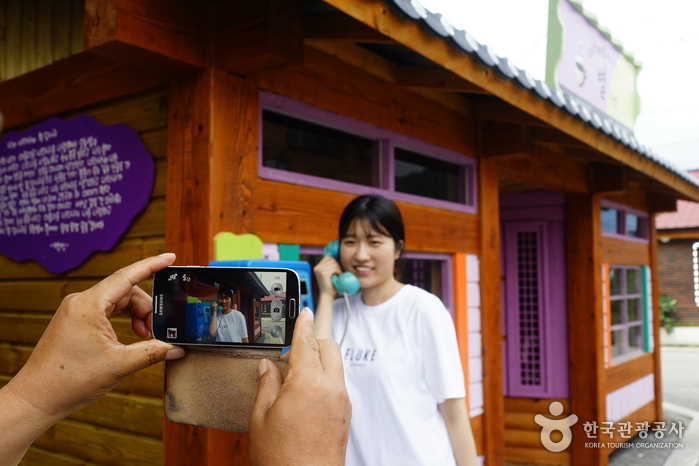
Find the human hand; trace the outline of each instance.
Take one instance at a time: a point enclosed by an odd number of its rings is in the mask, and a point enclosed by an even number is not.
[[[345,385],[342,361],[339,345],[331,340],[315,340],[313,313],[306,307],[297,319],[289,359],[289,370],[285,381],[276,367],[270,360],[260,360],[260,381],[251,416],[249,429],[251,462],[255,465],[275,466],[280,465],[344,465],[351,415],[351,406]]]
[[[174,359],[184,356],[184,351],[180,348],[152,339],[128,345],[121,344],[109,320],[114,315],[118,313],[131,317],[133,331],[141,338],[149,338],[152,310],[151,297],[136,285],[158,271],[173,263],[175,259],[175,254],[164,254],[143,260],[121,269],[86,291],[65,297],[24,367],[7,387],[18,397],[37,408],[54,422],[97,400],[112,389],[121,379],[139,370],[166,359]]]
[[[334,297],[336,293],[335,289],[332,283],[332,276],[342,274],[342,270],[339,263],[331,256],[325,256],[313,269],[319,289],[319,294],[326,294]]]

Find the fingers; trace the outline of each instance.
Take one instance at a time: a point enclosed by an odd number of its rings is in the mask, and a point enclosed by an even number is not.
[[[344,372],[341,351],[340,347],[336,341],[326,339],[324,340],[317,340],[319,348],[320,358],[321,364],[325,373],[333,377],[340,377],[344,378]]]
[[[154,273],[172,264],[175,259],[175,255],[171,253],[166,253],[161,255],[148,258],[130,265],[116,272],[103,280],[85,292],[87,294],[94,299],[110,304],[114,306],[131,293],[137,284],[147,279]]]
[[[120,355],[121,367],[123,372],[122,377],[129,375],[152,365],[167,360],[178,359],[184,356],[184,349],[153,339],[126,345],[120,347],[124,354]]]
[[[320,363],[318,353],[318,344],[315,335],[314,323],[312,311],[306,306],[296,320],[292,342],[292,349],[289,353],[290,368],[302,369],[311,368],[315,369]]]
[[[280,392],[283,380],[280,372],[274,363],[266,359],[261,359],[259,365],[260,376],[258,389],[253,406],[251,415],[250,424],[257,422],[262,422],[268,410],[277,398]]]
[[[113,312],[119,311],[130,318],[134,316],[140,319],[146,319],[152,312],[152,297],[138,286],[134,286],[131,293],[124,298],[118,303],[116,305]]]

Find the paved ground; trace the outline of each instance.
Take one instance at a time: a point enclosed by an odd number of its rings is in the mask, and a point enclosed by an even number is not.
[[[692,410],[699,411],[699,347],[663,347],[661,351],[661,362],[663,389],[663,401]],[[629,448],[616,450],[610,457],[609,466],[662,466],[668,461],[668,466],[694,466],[696,462],[696,455],[686,455],[678,460],[679,455],[670,449]],[[682,422],[684,426],[692,426],[692,430],[699,430],[699,419],[695,419],[693,427],[691,419],[676,409],[671,410],[664,410],[666,423]],[[687,453],[697,448],[686,430],[681,440],[676,434],[667,434],[660,442],[681,442],[685,451],[677,453]],[[643,440],[637,436],[632,442],[649,442],[650,438]]]
[[[661,351],[661,365],[663,385],[663,400],[684,407],[699,411],[699,347],[663,347]]]

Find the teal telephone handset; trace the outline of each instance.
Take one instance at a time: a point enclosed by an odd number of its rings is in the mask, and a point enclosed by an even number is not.
[[[347,295],[352,295],[357,293],[360,288],[360,284],[356,276],[349,272],[344,272],[339,275],[336,274],[332,276],[332,283],[335,288],[340,294],[347,293]],[[338,240],[333,240],[327,244],[323,250],[323,256],[332,256],[338,263],[340,262],[339,253],[340,244]]]
[[[361,287],[357,277],[350,272],[343,272],[341,275],[332,275],[332,283],[336,290],[343,296],[346,308],[347,314],[345,321],[344,330],[339,343],[341,347],[347,332],[350,315],[350,304],[348,296],[357,293]],[[324,248],[323,253],[324,256],[332,256],[339,264],[340,260],[339,254],[340,244],[339,240],[333,240]]]

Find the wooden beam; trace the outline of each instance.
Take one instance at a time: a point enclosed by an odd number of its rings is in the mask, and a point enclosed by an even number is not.
[[[89,53],[83,52],[13,79],[0,83],[0,107],[3,113],[6,128],[29,124],[45,118],[84,107],[99,102],[163,86],[170,80],[170,76],[138,68]]]
[[[530,130],[531,137],[533,142],[552,144],[565,147],[576,148],[580,148],[584,149],[590,147],[579,140],[557,129],[549,127],[532,127]]]
[[[540,189],[546,189],[562,192],[589,193],[587,169],[584,165],[559,154],[537,144],[531,144],[531,158],[497,158],[497,164],[500,174],[510,179],[526,183]]]
[[[465,80],[461,77],[449,71],[442,68],[408,67],[405,66],[396,68],[396,84],[406,87],[423,88],[431,89],[450,92],[455,92],[473,94],[489,94],[487,91]]]
[[[216,15],[218,20],[217,31],[217,44],[218,66],[237,75],[250,76],[295,65],[302,66],[304,45],[303,37],[304,27],[300,0],[263,0],[236,2],[232,0],[226,0],[218,4]]]
[[[212,259],[212,241],[215,234],[221,231],[230,231],[237,234],[249,232],[255,228],[255,210],[253,197],[256,193],[257,133],[258,115],[257,88],[249,82],[215,68],[174,80],[170,89],[168,139],[168,172],[165,250],[178,254],[178,264],[192,264],[205,265]],[[180,425],[164,421],[164,466],[230,464],[249,464],[248,435]]]
[[[614,365],[606,370],[606,376],[605,393],[610,393],[631,383],[649,374],[656,372],[655,355],[652,353],[647,353],[619,364]],[[660,378],[659,372],[655,377]]]
[[[172,72],[200,68],[204,66],[206,57],[207,37],[205,23],[209,7],[184,0],[85,0],[85,50],[102,56],[148,69],[168,70]]]
[[[605,401],[605,377],[603,355],[603,336],[601,286],[601,269],[597,245],[601,233],[599,196],[573,194],[566,197],[566,243],[568,322],[568,333],[570,364],[570,411],[578,416],[582,421],[573,426],[571,450],[573,465],[606,465],[607,455],[600,449],[585,447],[586,435],[583,429],[583,422],[595,422],[599,425],[606,420]]]
[[[487,158],[497,157],[499,159],[505,158],[510,159],[516,159],[527,158],[531,156],[531,148],[530,139],[526,127],[519,125],[490,122],[486,122],[481,125],[482,157]]]
[[[648,193],[647,199],[649,212],[653,213],[670,212],[677,212],[677,197],[663,193],[652,192],[654,193]]]
[[[627,165],[650,177],[655,179],[696,201],[699,201],[699,187],[683,179],[666,168],[614,140],[588,124],[543,100],[534,93],[524,90],[513,81],[502,79],[491,69],[485,68],[475,59],[463,54],[448,42],[429,33],[419,24],[408,21],[395,11],[386,8],[386,4],[380,0],[323,0],[328,4],[378,30],[437,64],[449,70],[507,102],[504,106],[517,109],[533,121],[553,127],[622,163]],[[502,120],[498,121],[527,123],[522,121]],[[509,117],[501,111],[499,118]]]
[[[304,37],[308,39],[316,39],[326,41],[358,43],[384,43],[395,44],[394,40],[382,34],[378,31],[353,18],[343,14],[332,14],[328,15],[318,15],[308,16],[304,18]]]
[[[617,164],[610,164],[593,162],[589,164],[588,168],[590,177],[590,188],[592,193],[607,194],[620,194],[625,192],[628,188],[627,172],[628,170],[626,166]]]
[[[502,356],[502,326],[500,288],[500,235],[498,177],[498,168],[494,159],[482,159],[479,165],[479,212],[481,221],[480,236],[480,278],[482,350],[483,365],[484,419],[483,431],[485,464],[491,466],[504,464],[505,441],[503,433],[505,428],[504,421],[504,406]]]
[[[546,123],[519,109],[501,101],[471,101],[471,107],[474,118],[484,121],[490,121],[513,124],[530,126],[549,127]]]

